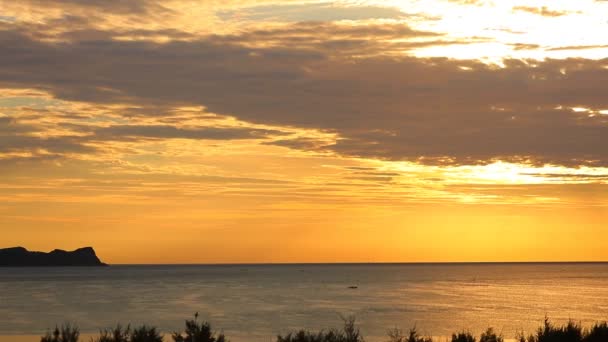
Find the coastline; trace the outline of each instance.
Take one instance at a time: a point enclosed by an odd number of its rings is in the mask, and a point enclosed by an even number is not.
[[[4,335],[0,334],[0,342],[40,342],[41,335]],[[229,342],[276,342],[276,336],[269,336],[267,339],[253,340],[246,338],[244,335],[240,338],[229,337]],[[99,335],[94,333],[82,333],[79,341],[84,342],[89,342],[90,340]],[[450,342],[450,336],[430,336],[433,338],[433,342]],[[387,337],[378,337],[375,339],[372,337],[366,337],[365,342],[386,342]],[[504,342],[517,342],[516,338],[504,338]],[[164,342],[169,342],[170,339],[166,339],[172,334],[169,332],[162,332],[166,337]]]

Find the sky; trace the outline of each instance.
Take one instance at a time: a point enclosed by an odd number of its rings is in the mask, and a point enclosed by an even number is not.
[[[33,250],[71,249],[92,245],[103,260],[110,263],[444,262],[465,261],[608,261],[608,1],[426,0],[291,1],[265,0],[0,0],[0,247],[23,246]]]

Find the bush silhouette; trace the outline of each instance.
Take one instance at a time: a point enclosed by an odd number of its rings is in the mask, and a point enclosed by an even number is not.
[[[156,327],[150,327],[143,325],[142,327],[136,328],[131,332],[130,337],[130,342],[163,342],[163,337],[158,331]]]
[[[529,335],[529,336],[527,339],[523,331],[522,331],[518,333],[516,337],[516,342],[534,342],[536,341],[536,337],[533,335]]]
[[[583,337],[583,332],[581,326],[573,322],[574,321],[570,321],[564,326],[556,326],[552,324],[548,318],[545,317],[544,326],[539,328],[537,334],[535,341],[528,341],[531,342],[578,342],[582,341]]]
[[[432,337],[421,337],[417,330],[414,326],[409,332],[408,336],[403,335],[401,330],[397,329],[390,330],[388,333],[389,338],[389,342],[433,342]]]
[[[496,335],[496,334],[493,329],[491,327],[486,330],[486,332],[482,333],[480,338],[480,342],[503,342],[504,340],[502,336],[500,335]]]
[[[555,325],[546,317],[544,323],[535,333],[526,337],[522,331],[516,338],[516,342],[608,342],[608,322],[598,322],[588,329],[583,329],[580,324],[570,321],[564,325]],[[326,331],[314,332],[303,330],[290,333],[284,336],[278,334],[276,342],[365,342],[353,317],[343,318],[344,322],[342,329],[331,329]],[[163,337],[156,327],[144,325],[132,330],[129,324],[125,328],[120,324],[112,329],[100,330],[98,338],[91,338],[90,342],[163,342]],[[193,320],[185,320],[185,331],[173,333],[172,338],[174,342],[228,342],[223,333],[215,334],[208,322],[197,322],[198,314],[196,314]],[[79,342],[80,330],[76,325],[66,323],[41,336],[41,342]],[[408,334],[404,334],[398,328],[388,331],[388,342],[434,342],[431,337],[420,336],[416,328],[410,329]],[[479,342],[504,342],[502,335],[496,333],[491,327],[480,335]],[[476,342],[476,338],[471,333],[465,331],[451,335],[451,342]]]
[[[585,335],[583,339],[583,342],[593,342],[608,341],[608,326],[607,322],[603,322],[601,323],[596,323]]]
[[[295,333],[290,333],[285,336],[277,335],[277,342],[365,342],[360,332],[360,329],[356,326],[354,317],[344,318],[344,327],[340,330],[332,329],[328,331],[321,331],[317,333],[301,330]]]
[[[131,330],[129,324],[125,329],[119,324],[113,329],[109,329],[100,331],[100,335],[97,339],[92,339],[93,342],[130,342],[131,338]]]
[[[451,341],[454,342],[476,342],[476,338],[472,336],[469,332],[464,332],[464,331],[457,334],[453,334],[452,337]]]
[[[69,323],[66,323],[60,328],[56,326],[52,334],[49,332],[41,338],[41,342],[78,342],[80,334],[78,327],[74,326]]]
[[[207,322],[203,322],[199,324],[196,320],[198,318],[198,314],[195,314],[195,320],[185,320],[186,328],[184,333],[173,332],[175,333],[171,336],[175,342],[225,342],[226,339],[223,333],[216,335],[211,329],[211,325]]]

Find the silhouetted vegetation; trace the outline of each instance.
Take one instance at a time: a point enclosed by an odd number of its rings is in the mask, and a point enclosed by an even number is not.
[[[480,338],[480,342],[503,342],[504,340],[502,336],[500,335],[496,335],[496,334],[493,329],[494,328],[489,328],[485,331],[487,332],[482,333]]]
[[[476,338],[471,334],[468,332],[463,331],[463,332],[453,334],[452,337],[451,341],[454,342],[476,342]]]
[[[555,325],[547,317],[542,325],[536,332],[526,337],[522,331],[516,338],[516,342],[608,342],[608,322],[597,323],[588,329],[583,329],[581,325],[571,321],[564,325]],[[353,317],[344,319],[344,326],[340,329],[322,330],[318,332],[312,332],[304,330],[277,336],[276,342],[364,342],[364,339]],[[101,330],[98,337],[92,338],[89,342],[163,342],[164,338],[156,327],[144,325],[134,329],[128,325],[125,327],[118,325],[112,329]],[[208,322],[197,322],[198,314],[196,314],[193,320],[185,320],[185,330],[181,332],[175,332],[171,335],[173,342],[228,342],[224,334],[214,332]],[[69,324],[63,324],[41,338],[41,342],[79,342],[80,332],[77,326]],[[388,342],[433,342],[433,337],[421,336],[414,326],[407,335],[398,329],[388,331]],[[495,332],[493,328],[489,328],[479,336],[479,342],[504,342],[503,336]],[[477,338],[467,331],[462,331],[451,336],[451,342],[477,342]]]
[[[608,341],[608,322],[603,322],[601,323],[597,323],[588,331],[586,333],[584,337],[583,342],[593,342]]]
[[[163,342],[163,337],[158,331],[156,327],[149,327],[144,325],[140,327],[133,330],[130,336],[130,342]]]
[[[104,330],[100,331],[100,336],[96,338],[91,339],[92,342],[163,342],[163,337],[157,329],[156,327],[150,327],[145,325],[131,330],[129,325],[125,328],[118,324],[115,329]]]
[[[408,336],[403,335],[401,330],[397,329],[390,330],[388,333],[389,338],[389,342],[431,342],[433,341],[431,337],[421,337],[417,331],[416,327],[410,329]]]
[[[333,329],[326,331],[321,331],[317,333],[301,330],[295,333],[290,333],[285,336],[277,335],[277,342],[363,342],[364,340],[359,329],[356,325],[353,317],[344,319],[344,327],[341,330]]]
[[[582,328],[580,325],[570,321],[564,326],[554,326],[546,317],[544,327],[540,328],[538,334],[538,342],[575,342],[582,341],[583,337],[583,333]]]
[[[108,329],[100,331],[100,335],[98,338],[91,340],[94,342],[129,342],[131,339],[131,334],[130,325],[124,328],[119,324],[113,329]]]
[[[49,332],[41,338],[41,342],[78,342],[80,334],[79,328],[68,323],[66,323],[60,327],[60,328],[56,326],[52,334]]]
[[[608,324],[605,322],[595,324],[591,329],[585,330],[578,324],[570,320],[567,324],[561,326],[555,325],[546,317],[543,326],[538,329],[536,335],[531,335],[526,338],[524,337],[523,333],[518,336],[517,341],[520,342],[589,342],[608,341]]]
[[[222,332],[218,336],[213,332],[209,323],[207,322],[203,322],[199,324],[197,321],[198,313],[197,313],[194,320],[186,320],[186,330],[182,333],[174,332],[172,337],[175,342],[224,342],[227,340]]]

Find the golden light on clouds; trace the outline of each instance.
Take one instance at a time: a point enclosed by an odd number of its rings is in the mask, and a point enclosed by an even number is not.
[[[299,1],[175,1],[135,0],[114,5],[104,1],[0,1],[0,198],[0,227],[3,245],[25,245],[32,249],[70,248],[92,244],[109,263],[408,261],[605,260],[608,211],[608,110],[604,87],[608,76],[608,2],[604,1]],[[575,242],[569,250],[558,250],[545,237]]]

